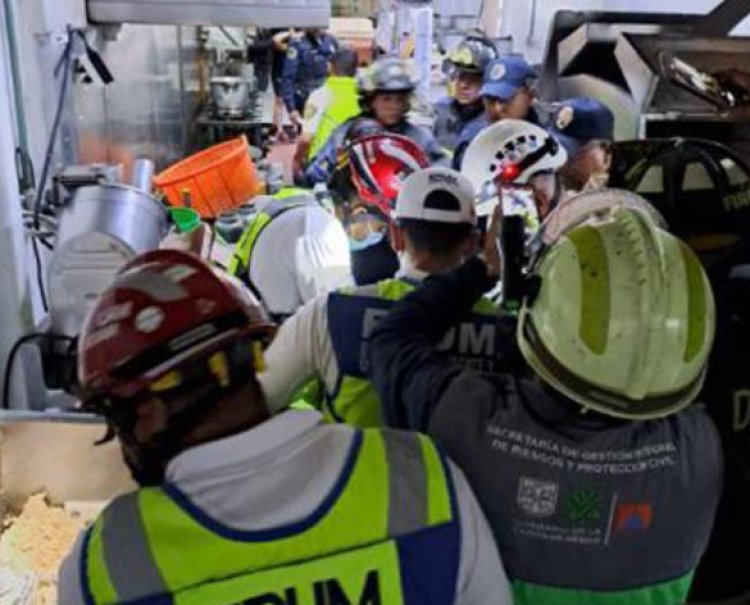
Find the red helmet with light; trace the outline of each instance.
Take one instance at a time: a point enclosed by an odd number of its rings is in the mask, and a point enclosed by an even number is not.
[[[363,137],[354,141],[347,150],[352,179],[360,198],[366,203],[375,207],[388,218],[394,206],[403,181],[412,173],[430,165],[427,155],[416,143],[407,137],[395,134],[384,133]]]

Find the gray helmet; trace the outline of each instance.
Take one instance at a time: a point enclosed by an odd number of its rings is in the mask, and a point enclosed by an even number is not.
[[[381,92],[412,92],[416,87],[415,77],[407,62],[395,57],[386,57],[377,60],[370,66],[362,71],[358,79],[358,89],[361,94],[370,95]]]
[[[492,42],[487,39],[475,36],[469,36],[463,40],[449,52],[448,57],[444,65],[444,70],[451,75],[453,75],[458,72],[467,72],[482,75],[489,62],[498,58],[498,52]]]

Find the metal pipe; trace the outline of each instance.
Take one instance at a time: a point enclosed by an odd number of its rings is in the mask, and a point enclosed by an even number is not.
[[[185,82],[182,34],[183,29],[181,25],[176,26],[177,44],[178,78],[179,83],[181,116],[182,128],[182,153],[187,155],[188,145],[188,126],[187,95]]]
[[[133,161],[132,170],[131,185],[136,188],[150,194],[152,190],[152,180],[154,173],[154,164],[150,159],[144,158],[138,158]]]
[[[31,330],[31,316],[29,283],[24,246],[21,200],[15,168],[14,149],[17,143],[12,132],[11,97],[14,87],[6,72],[0,71],[0,198],[3,202],[0,206],[0,280],[3,285],[3,294],[0,298],[0,320],[4,328],[0,331],[0,377],[5,378],[8,355],[21,335]],[[13,407],[20,409],[27,408],[27,393],[19,364],[14,370],[10,397]],[[6,47],[0,43],[0,65],[7,64]]]
[[[5,26],[8,45],[9,61],[12,79],[12,87],[14,95],[14,109],[17,133],[18,137],[18,145],[26,156],[30,158],[28,138],[25,117],[23,111],[23,81],[20,74],[19,65],[20,60],[18,50],[17,39],[15,29],[16,20],[13,5],[13,0],[3,0],[3,5],[5,16]]]

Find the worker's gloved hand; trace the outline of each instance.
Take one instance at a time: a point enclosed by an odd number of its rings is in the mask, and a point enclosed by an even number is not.
[[[718,72],[715,75],[722,84],[744,92],[744,101],[737,107],[730,110],[729,114],[733,119],[745,121],[750,121],[750,72],[734,68]]]

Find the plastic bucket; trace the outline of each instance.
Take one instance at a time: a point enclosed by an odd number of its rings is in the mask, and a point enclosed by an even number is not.
[[[169,212],[177,228],[180,233],[189,233],[198,228],[201,224],[201,216],[192,208],[181,207],[179,208],[170,208]]]
[[[260,185],[255,166],[250,157],[248,144],[245,136],[237,138],[214,146],[197,153],[173,165],[154,177],[154,185],[164,193],[169,204],[175,207],[184,207],[183,198],[183,191],[189,191],[192,208],[204,218],[213,218],[246,202],[259,192]]]

